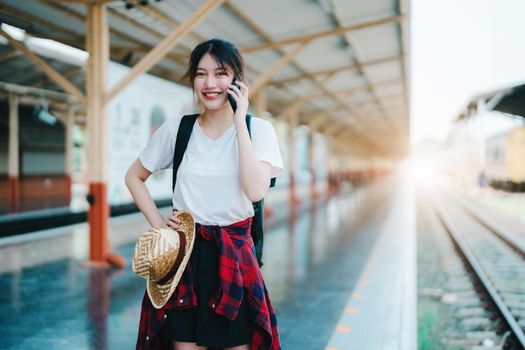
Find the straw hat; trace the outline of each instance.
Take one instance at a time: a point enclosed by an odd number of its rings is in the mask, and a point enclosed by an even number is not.
[[[151,228],[140,236],[136,243],[134,254],[132,261],[132,268],[133,272],[147,280],[147,292],[152,303],[155,308],[159,309],[163,307],[172,295],[183,273],[191,255],[195,239],[195,222],[192,214],[188,211],[177,211],[177,217],[182,221],[178,231],[168,228]]]

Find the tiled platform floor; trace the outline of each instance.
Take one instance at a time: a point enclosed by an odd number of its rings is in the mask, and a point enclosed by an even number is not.
[[[327,350],[363,349],[378,350],[415,350],[417,337],[416,328],[416,258],[415,251],[416,247],[415,209],[411,187],[405,186],[400,188],[395,198],[393,208],[382,227],[372,252],[358,279],[357,283],[346,304],[328,344]]]
[[[391,211],[397,187],[390,179],[329,200],[313,208],[305,201],[303,210],[296,213],[290,212],[286,203],[273,203],[274,215],[266,232],[263,274],[276,310],[284,349],[321,349],[325,348],[351,293],[355,288],[362,271]],[[79,232],[78,237],[61,246],[60,240],[46,241],[52,245],[46,246],[45,240],[34,244],[35,250],[28,241],[21,254],[12,254],[17,259],[24,259],[27,254],[47,254],[55,249],[74,250],[68,258],[29,267],[22,267],[0,275],[0,349],[130,349],[134,347],[137,332],[140,302],[144,289],[144,281],[132,274],[129,266],[125,270],[108,272],[87,270],[79,267],[79,262],[85,259],[85,241]],[[132,214],[110,222],[113,236],[124,235],[144,225],[141,214]],[[133,242],[116,246],[115,251],[130,260]],[[0,254],[23,249],[16,245],[0,248]]]

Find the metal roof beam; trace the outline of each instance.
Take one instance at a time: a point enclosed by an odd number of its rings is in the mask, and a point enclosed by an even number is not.
[[[395,55],[379,59],[369,61],[359,64],[354,64],[342,67],[335,68],[318,71],[313,72],[284,79],[273,81],[272,80],[271,84],[280,85],[308,78],[312,76],[318,76],[335,73],[339,73],[345,71],[357,69],[360,67],[369,66],[384,63],[401,59],[404,55]]]
[[[110,101],[130,83],[134,80],[141,74],[146,72],[160,60],[186,35],[198,24],[203,20],[214,10],[226,0],[209,0],[204,4],[183,23],[177,28],[134,66],[109,92],[106,96],[105,101],[106,103]]]
[[[357,92],[363,91],[367,91],[368,87],[368,86],[364,85],[366,86],[360,86],[358,87],[345,90],[336,91],[334,92],[343,96],[348,97],[356,93]],[[390,79],[392,80],[387,80],[374,83],[374,87],[389,85],[402,83],[403,79]]]
[[[336,98],[336,102],[334,106],[328,110],[324,110],[320,113],[314,112],[306,116],[306,124],[310,126],[310,122],[314,123],[317,129],[323,129],[323,124],[338,122],[342,122],[345,123],[345,128],[353,131],[358,138],[364,140],[364,134],[360,133],[360,130],[357,130],[355,126],[351,124],[345,119],[340,118],[334,115],[335,112],[342,108],[349,110],[352,114],[352,115],[356,116],[355,112],[346,104],[344,100],[340,98]],[[367,133],[366,138],[371,149],[385,152],[386,150],[385,146],[380,142],[379,144],[376,139],[372,139]],[[318,115],[323,116],[327,114],[333,115],[331,120],[327,120],[323,118],[319,119]],[[361,120],[367,120],[362,118],[358,118]],[[369,128],[373,128],[371,126],[367,125]],[[311,119],[313,115],[314,119]]]
[[[355,65],[360,72],[366,83],[367,89],[373,96],[373,99],[381,108],[384,119],[389,125],[390,123],[390,128],[386,128],[383,124],[382,129],[388,130],[391,135],[395,134],[399,135],[398,131],[395,127],[387,114],[385,109],[382,104],[382,102],[379,98],[375,90],[374,84],[370,80],[365,73],[364,68],[358,58],[356,54],[353,55]],[[340,20],[338,16],[334,13],[332,13],[333,20],[338,28],[343,28]],[[353,46],[351,42],[346,33],[342,33],[341,36],[343,40],[349,47]],[[402,18],[401,16],[398,17]],[[394,133],[391,132],[394,131]]]
[[[345,105],[341,101],[337,101],[334,106],[327,110],[319,111],[315,111],[306,116],[306,123],[312,132],[319,131],[331,136],[332,137],[336,137],[333,133],[336,128],[329,126],[339,123],[337,129],[343,130],[345,135],[348,133],[352,135],[354,140],[361,142],[365,140],[363,133],[357,130],[354,125],[349,124],[346,120],[341,119],[334,116],[330,119],[326,118]],[[378,151],[379,149],[376,143],[371,143],[370,140],[364,143],[369,144],[369,150]],[[338,136],[343,135],[341,132]],[[328,123],[332,123],[327,126]]]
[[[80,73],[85,73],[85,67],[76,67],[63,73],[63,76],[69,80],[74,76]],[[46,86],[49,82],[49,80],[44,77],[44,78],[37,81],[31,85],[29,86],[36,88],[40,88]]]
[[[60,25],[55,24],[45,19],[30,14],[17,8],[9,6],[4,3],[0,3],[0,12],[5,14],[11,17],[16,18],[31,24],[32,26],[35,24],[44,26],[58,32],[63,33],[70,36],[75,39],[60,39],[61,43],[72,45],[73,42],[76,43],[82,42],[82,38],[81,35],[67,28]],[[23,28],[27,33],[35,34],[32,27],[27,28]],[[45,36],[40,33],[38,33],[41,37],[53,39],[49,36]]]
[[[386,18],[370,21],[355,25],[317,32],[312,34],[303,35],[291,38],[274,41],[267,43],[249,47],[241,48],[241,53],[249,53],[271,49],[278,48],[284,45],[292,44],[302,42],[306,40],[314,40],[320,38],[343,34],[344,33],[363,29],[385,24],[396,23],[402,20],[402,16],[392,16]]]
[[[148,33],[153,36],[163,39],[166,36],[162,33],[148,27],[142,23],[119,12],[112,8],[108,8],[108,12],[113,16],[117,17],[123,21],[127,22],[136,27]],[[172,52],[169,52],[164,56],[170,59],[174,62],[181,64],[186,63],[187,58],[191,54],[188,52],[184,55],[177,54]],[[127,51],[144,52],[148,53],[152,50],[152,46],[142,44],[137,47],[132,48],[128,48]],[[141,7],[141,10],[149,15],[151,11],[151,6]],[[126,50],[126,48],[114,46],[112,47],[121,50]],[[144,11],[145,8],[150,9],[150,11]],[[178,25],[173,25],[174,29],[178,27]]]
[[[163,22],[169,26],[174,28],[179,27],[180,23],[164,13],[160,11],[154,6],[142,6],[138,8],[143,12],[154,18],[159,21]],[[194,32],[190,32],[188,35],[194,39],[198,42],[201,42],[207,40],[201,36]]]
[[[327,114],[331,114],[336,110],[344,106],[339,100],[336,105],[332,109],[318,112],[316,111],[311,113],[305,117],[307,121],[306,122],[312,132],[318,131],[326,134],[330,134],[331,137],[338,137],[345,134],[351,134],[354,140],[366,145],[370,151],[380,153],[386,152],[380,148],[377,143],[371,142],[367,135],[357,129],[354,125],[350,124],[345,120],[334,116],[330,119],[327,119]],[[337,132],[341,130],[343,132]]]
[[[235,16],[241,20],[250,28],[263,39],[269,42],[273,42],[273,38],[256,24],[254,21],[230,1],[225,3],[225,7],[232,12]],[[293,62],[289,62],[296,67],[299,71],[304,71],[304,69],[296,63],[292,61]],[[283,48],[280,47],[276,49],[284,56],[287,52]]]
[[[11,59],[21,54],[21,52],[15,49],[12,49],[0,55],[0,63]]]
[[[269,68],[264,72],[251,84],[250,91],[252,93],[254,93],[266,83],[270,80],[270,78],[287,65],[309,44],[310,40],[306,40],[289,52],[282,57]]]
[[[80,13],[68,7],[52,1],[53,0],[40,0],[40,2],[62,13],[71,18],[75,18],[83,23],[86,23],[87,17]],[[132,43],[139,45],[144,45],[144,43],[134,37],[122,32],[115,29],[110,28],[110,34],[114,36]],[[81,45],[85,44],[84,38],[81,38],[82,42]]]
[[[290,113],[298,112],[299,108],[306,102],[310,101],[316,94],[321,87],[318,85],[314,85],[307,93],[296,100],[290,105],[281,113],[275,118],[284,118],[288,117]],[[331,78],[332,78],[333,74],[326,77],[325,78],[325,82]]]
[[[359,112],[366,113],[372,117],[378,117],[380,116],[376,113],[373,113],[378,111],[382,108],[381,107],[376,105],[376,106],[371,107],[366,109],[360,109]],[[390,103],[385,107],[392,108],[402,106],[404,106],[404,101],[397,103]]]
[[[316,113],[313,118],[309,118],[311,119],[307,122],[308,127],[310,128],[311,132],[315,132],[319,131],[320,128],[324,122],[327,116],[326,114],[322,113]]]
[[[350,129],[343,129],[342,133],[339,130],[335,129],[332,134],[332,138],[333,142],[339,146],[340,153],[347,154],[357,155],[362,156],[368,156],[376,154],[385,154],[384,152],[382,153],[375,147],[371,147],[370,143],[365,141],[361,134],[354,131]]]
[[[346,100],[344,98],[325,88],[325,89],[335,100],[335,101],[346,109],[356,118],[367,127],[371,130],[375,129],[373,127],[368,119],[363,117],[354,110],[352,106],[350,106]],[[381,148],[388,149],[384,144],[385,139],[386,138],[382,137],[379,142],[380,145],[381,143]],[[378,144],[378,140],[380,139],[376,138],[372,138],[369,136],[367,137],[371,140],[374,140],[371,142]]]
[[[324,132],[326,132],[328,134],[332,134],[338,130],[342,129],[347,126],[346,123],[345,123],[338,119],[335,119],[335,121],[333,121],[327,125],[325,123]]]
[[[364,99],[357,101],[349,103],[347,104],[350,106],[359,106],[364,104],[368,102],[374,101],[376,98],[377,97],[373,96],[370,98]],[[392,94],[394,95],[390,95],[382,96],[381,99],[386,100],[395,99],[404,97],[404,94]],[[379,105],[378,108],[381,108]]]
[[[44,72],[50,79],[54,81],[65,91],[76,97],[81,101],[85,103],[86,99],[85,95],[75,86],[71,83],[57,71],[46,62],[37,56],[22,43],[13,38],[6,32],[0,28],[0,35],[4,36],[8,41],[11,45],[23,53],[25,57],[29,60]]]
[[[147,43],[143,42],[132,36],[118,30],[110,27],[110,34],[115,37],[117,37],[130,43],[137,45],[136,47],[129,47],[128,50],[147,51],[149,52],[153,47]],[[66,15],[79,20],[84,23],[87,19],[85,16],[72,9],[54,2],[50,0],[41,0],[39,1],[54,9]],[[182,63],[183,60],[175,54],[169,53],[165,56],[178,64]],[[122,47],[114,46],[110,48],[111,53],[117,52],[121,52]],[[81,38],[80,42],[79,42],[71,46],[83,46],[84,44],[83,38]],[[116,11],[113,11],[110,7],[111,14],[115,15]]]
[[[26,96],[33,95],[37,99],[43,97],[55,101],[65,102],[69,104],[74,102],[75,98],[70,95],[65,93],[47,90],[36,88],[15,84],[3,82],[0,82],[0,91],[5,91],[20,95]]]
[[[34,66],[34,63],[24,58],[25,59],[19,59],[19,63],[16,68],[10,69],[11,70],[6,70],[4,73],[0,74],[0,81],[4,81],[13,80],[8,78],[13,77],[18,77],[22,74],[20,73],[31,71]],[[21,82],[17,81],[16,84],[20,83]],[[19,53],[23,56],[21,52]],[[20,64],[23,63],[25,64]]]
[[[279,51],[284,55],[286,55],[286,53],[280,45],[273,45],[274,42],[270,35],[266,33],[255,24],[254,22],[235,6],[230,2],[228,2],[224,5],[235,15],[245,22],[247,24],[258,34],[264,39],[270,43],[264,45],[272,45]],[[295,63],[293,64],[300,70],[305,72],[305,76],[311,79],[314,83],[325,91],[329,95],[337,99],[337,97],[329,90],[325,87],[323,82],[319,82],[315,77],[311,75],[298,65]],[[337,106],[342,106],[345,104],[340,101],[337,104]],[[340,119],[334,116],[333,117],[334,120],[338,120]],[[333,72],[328,72],[324,73],[329,75]],[[371,142],[376,142],[378,141],[370,139]],[[303,38],[302,40],[307,40]]]

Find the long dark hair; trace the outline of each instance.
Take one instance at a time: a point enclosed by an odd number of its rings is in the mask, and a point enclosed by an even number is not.
[[[228,66],[233,70],[234,76],[243,81],[246,81],[245,63],[240,53],[235,45],[225,40],[214,38],[199,44],[195,47],[190,56],[189,67],[182,79],[189,78],[192,85],[193,85],[199,63],[203,56],[208,53],[216,60],[220,67],[224,69]]]

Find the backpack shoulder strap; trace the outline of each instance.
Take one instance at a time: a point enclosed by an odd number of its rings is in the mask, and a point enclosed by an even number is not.
[[[251,116],[252,115],[248,114],[246,116],[246,120],[247,128],[251,139]],[[275,186],[276,180],[275,176],[274,178],[273,176],[270,181],[270,188]]]
[[[246,123],[250,138],[251,138],[251,116],[252,115],[248,114],[246,116]]]
[[[173,164],[172,187],[172,192],[174,191],[176,180],[177,172],[188,144],[191,133],[196,120],[199,114],[195,114],[191,115],[186,115],[182,117],[178,130],[177,135],[174,153]]]

